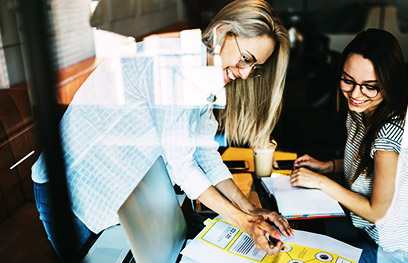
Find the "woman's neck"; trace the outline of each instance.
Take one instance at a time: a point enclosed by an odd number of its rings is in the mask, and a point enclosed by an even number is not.
[[[363,112],[363,116],[364,116],[363,120],[366,127],[371,123],[373,115],[374,115],[375,109],[372,110]]]

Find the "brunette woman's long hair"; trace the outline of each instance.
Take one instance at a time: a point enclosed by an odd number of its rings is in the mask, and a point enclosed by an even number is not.
[[[377,136],[379,131],[387,122],[396,125],[405,118],[408,100],[408,89],[406,79],[406,70],[402,50],[398,41],[392,34],[384,30],[371,28],[361,32],[346,46],[341,56],[338,75],[339,80],[343,72],[344,65],[351,54],[357,54],[362,56],[372,62],[377,80],[378,86],[383,97],[383,100],[374,111],[368,122],[366,135],[363,139],[359,152],[360,163],[355,173],[351,179],[350,184],[354,182],[361,173],[365,170],[367,171],[367,176],[372,176],[374,168],[374,162],[370,155],[370,151],[372,144]]]

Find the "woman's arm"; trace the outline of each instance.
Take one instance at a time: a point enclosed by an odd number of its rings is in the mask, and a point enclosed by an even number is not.
[[[256,206],[247,198],[237,186],[232,179],[228,179],[223,181],[216,185],[217,190],[219,191],[234,204],[240,208],[244,212],[253,215],[261,215],[264,219],[274,223],[276,227],[278,227],[282,234],[287,237],[293,235],[292,230],[289,225],[286,219],[278,214],[277,212],[270,211]]]
[[[215,187],[211,186],[199,196],[198,200],[214,211],[227,219],[236,226],[247,232],[255,243],[258,249],[265,250],[270,255],[277,255],[279,252],[283,244],[280,240],[281,235],[278,231],[265,221],[263,217],[259,215],[251,215],[244,212],[241,209],[234,205],[223,196],[220,193]],[[264,234],[269,233],[271,239],[276,241],[275,246],[271,248],[270,243]]]
[[[256,206],[251,202],[248,199],[242,192],[234,182],[232,179],[227,179],[217,184],[216,187],[223,195],[240,208],[245,212],[248,213],[255,210]]]
[[[329,161],[323,162],[325,161],[320,161],[306,154],[295,160],[294,165],[295,168],[305,167],[311,169],[316,172],[324,174],[329,174],[342,173],[344,169],[344,164],[343,159],[334,159]]]
[[[372,189],[372,194],[370,199],[349,190],[325,176],[313,172],[305,168],[301,168],[294,171],[291,176],[291,185],[304,187],[321,189],[340,203],[353,213],[373,223],[382,218],[385,214],[392,201],[393,196],[398,157],[397,153],[393,151],[383,151],[377,150],[374,156],[374,175]]]

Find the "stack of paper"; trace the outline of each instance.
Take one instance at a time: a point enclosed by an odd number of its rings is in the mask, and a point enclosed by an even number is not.
[[[298,262],[321,262],[354,263],[358,262],[361,254],[362,250],[349,245],[327,236],[303,231],[295,230],[293,237],[286,238],[282,238],[283,245],[280,252],[277,256],[273,256],[267,255],[265,251],[257,249],[254,243],[247,233],[231,224],[221,217],[217,217],[198,234],[182,251],[183,256],[182,263],[214,263],[221,262],[248,263],[252,262],[268,263],[273,262],[277,263]]]
[[[274,178],[270,177],[262,177],[261,182],[268,194],[274,196],[280,213],[289,219],[313,218],[324,217],[345,216],[344,212],[338,202],[321,190],[300,188],[291,186],[289,180],[289,176],[283,176]]]

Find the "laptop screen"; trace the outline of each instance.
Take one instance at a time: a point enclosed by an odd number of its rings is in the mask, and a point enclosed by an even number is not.
[[[165,164],[161,156],[160,156],[118,211],[119,218],[122,226],[126,234],[127,239],[136,262],[176,262],[177,258],[186,238],[187,230],[187,225],[180,207],[166,168]]]

